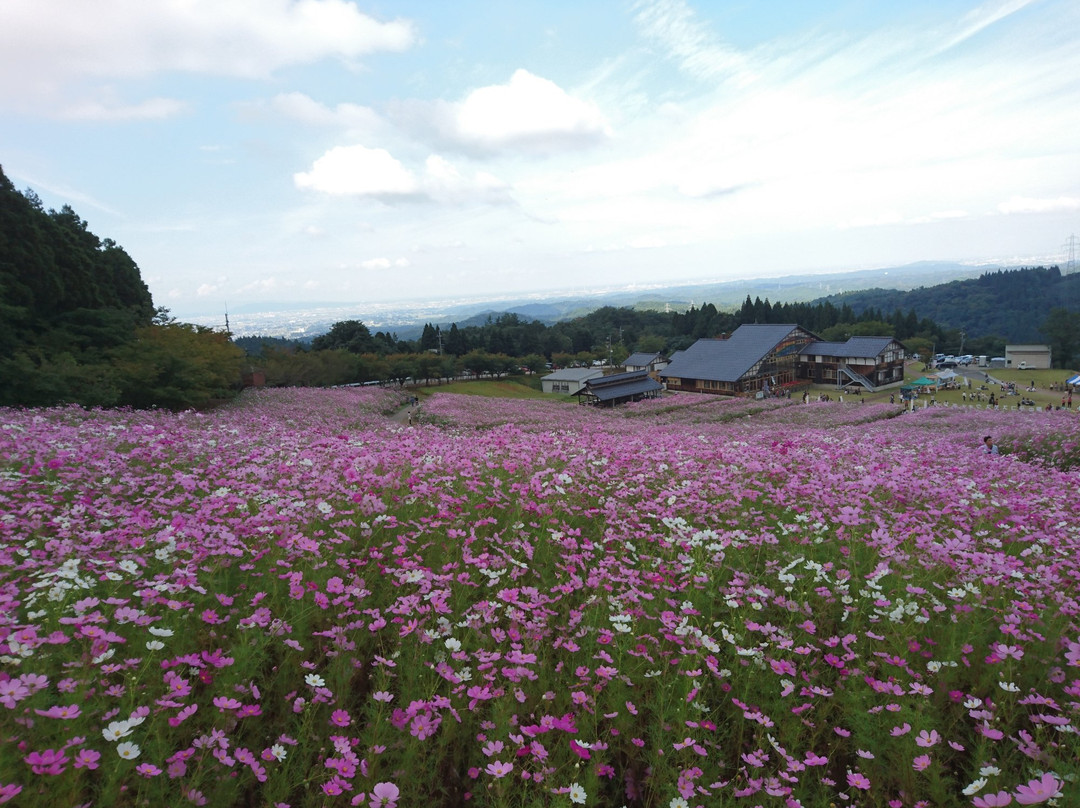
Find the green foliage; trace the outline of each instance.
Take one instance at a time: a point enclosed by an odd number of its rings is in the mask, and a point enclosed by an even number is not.
[[[1061,306],[1051,309],[1040,329],[1051,347],[1051,354],[1054,367],[1063,368],[1073,368],[1080,364],[1080,311],[1071,311]]]
[[[0,170],[0,406],[44,406],[72,403],[90,407],[125,405],[175,408],[200,407],[239,390],[241,352],[224,335],[196,327],[176,324],[165,309],[157,309],[133,259],[111,239],[99,239],[70,206],[46,212],[34,192],[20,194]]]
[[[991,271],[975,279],[953,281],[949,283],[907,291],[880,289],[865,290],[828,298],[830,302],[841,303],[860,313],[873,309],[888,311],[903,310],[919,311],[920,316],[940,324],[941,328],[961,330],[970,337],[999,336],[1003,342],[1036,343],[1041,339],[1040,328],[1051,309],[1063,306],[1074,312],[1080,310],[1080,274],[1063,275],[1057,266]],[[945,351],[959,351],[959,346],[946,345]]]
[[[116,354],[120,381],[120,403],[140,408],[157,406],[175,410],[201,407],[214,401],[230,398],[239,386],[244,353],[230,342],[227,335],[204,327],[185,324],[150,325],[138,330],[134,341],[123,346]]]
[[[377,344],[367,327],[362,322],[355,320],[336,322],[327,334],[315,338],[312,343],[313,350],[343,350],[356,354],[375,352]]]

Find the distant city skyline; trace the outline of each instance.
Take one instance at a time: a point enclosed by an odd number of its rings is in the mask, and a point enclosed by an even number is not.
[[[1072,0],[913,0],[903,3],[782,0],[765,4],[679,0],[593,0],[589,3],[401,0],[142,0],[9,0],[0,7],[0,164],[18,188],[32,188],[49,208],[70,204],[96,235],[119,242],[138,264],[156,302],[183,316],[245,305],[276,307],[335,301],[380,304],[834,272],[934,260],[1011,265],[1066,262],[1066,244],[1080,229],[1080,5]]]

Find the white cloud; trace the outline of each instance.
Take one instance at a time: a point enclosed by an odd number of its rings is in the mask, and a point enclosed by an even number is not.
[[[361,12],[354,3],[341,0],[97,0],[88,3],[65,0],[5,0],[0,28],[0,100],[7,96],[27,103],[38,96],[62,97],[65,85],[90,79],[144,77],[163,71],[262,79],[284,66],[314,63],[327,57],[350,61],[377,51],[403,51],[414,44],[417,35],[411,22],[399,19],[383,23]]]
[[[506,84],[490,85],[474,89],[458,102],[428,102],[413,100],[391,105],[390,113],[400,126],[420,137],[429,137],[447,148],[487,155],[504,152],[549,154],[588,147],[604,141],[612,136],[612,130],[605,116],[595,103],[574,96],[550,80],[535,75],[524,69],[517,69]]]
[[[332,148],[315,161],[310,172],[294,174],[294,181],[298,187],[332,194],[365,195],[380,197],[402,197],[415,196],[420,190],[414,175],[384,149],[371,149],[358,145]]]
[[[201,297],[209,296],[216,293],[219,288],[218,286],[204,283],[199,286],[196,291],[196,294]]]
[[[999,204],[997,209],[1002,213],[1008,214],[1015,213],[1045,213],[1049,212],[1075,210],[1080,209],[1080,198],[1070,197],[1044,198],[1034,198],[1015,196]]]
[[[503,205],[509,201],[509,188],[488,172],[477,172],[469,178],[447,160],[437,155],[430,155],[418,171],[414,173],[384,149],[373,149],[359,145],[332,148],[315,161],[311,171],[294,174],[296,187],[339,195],[369,196],[386,201],[435,201],[447,203],[477,202]]]
[[[383,122],[379,115],[369,107],[350,103],[341,103],[331,107],[321,103],[300,92],[278,94],[267,105],[271,111],[288,119],[312,126],[333,127],[354,131],[373,131],[383,127]],[[246,107],[251,110],[257,107]]]
[[[186,103],[176,99],[162,98],[152,98],[133,104],[123,104],[113,99],[103,100],[83,100],[68,105],[59,111],[58,117],[71,120],[92,121],[161,120],[174,117],[186,111],[188,107]]]
[[[976,35],[988,27],[1031,4],[1035,0],[993,0],[969,12],[962,20],[963,26],[950,40],[945,43],[944,48],[950,48]]]
[[[238,288],[238,293],[243,293],[258,292],[256,293],[270,292],[283,287],[291,287],[295,284],[292,282],[279,282],[276,277],[267,277],[269,278],[258,279]]]
[[[669,58],[676,62],[686,73],[698,79],[709,81],[731,79],[744,83],[753,78],[746,57],[736,49],[723,45],[704,24],[698,21],[692,9],[682,0],[643,0],[636,5],[637,13],[635,21],[646,38],[659,44]]]
[[[410,266],[410,262],[404,258],[391,259],[384,257],[380,257],[362,261],[359,266],[366,270],[383,270],[393,268],[405,268]]]
[[[523,69],[517,69],[507,84],[483,87],[473,91],[454,110],[455,133],[463,142],[489,148],[534,148],[546,150],[560,146],[594,142],[611,134],[604,116],[595,105],[571,96],[552,81],[536,76]]]

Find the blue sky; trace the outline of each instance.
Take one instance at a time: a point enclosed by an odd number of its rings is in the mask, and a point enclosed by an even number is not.
[[[0,166],[19,188],[32,187],[50,208],[70,203],[96,234],[119,242],[138,263],[156,301],[183,317],[238,306],[483,297],[770,276],[946,260],[1016,264],[1062,261],[1066,239],[1080,230],[1080,3],[1070,0],[760,2],[421,0],[6,0],[0,7]]]

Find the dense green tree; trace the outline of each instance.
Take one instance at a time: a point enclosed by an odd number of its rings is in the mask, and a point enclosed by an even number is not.
[[[425,323],[419,343],[420,350],[429,351],[439,351],[441,343],[441,335],[440,328],[429,323]]]
[[[224,333],[203,327],[187,324],[151,325],[138,329],[135,340],[117,350],[121,403],[137,407],[159,406],[177,410],[201,407],[218,400],[230,398],[239,387],[244,355]]]
[[[334,323],[328,333],[316,337],[312,342],[312,349],[317,350],[344,350],[355,354],[370,353],[376,351],[377,344],[366,325],[359,320],[349,320]]]
[[[520,358],[519,365],[532,373],[540,373],[546,370],[546,358],[541,354],[530,354]]]
[[[1053,367],[1073,369],[1080,367],[1080,311],[1072,311],[1060,306],[1050,310],[1040,327],[1040,331],[1050,344]]]

